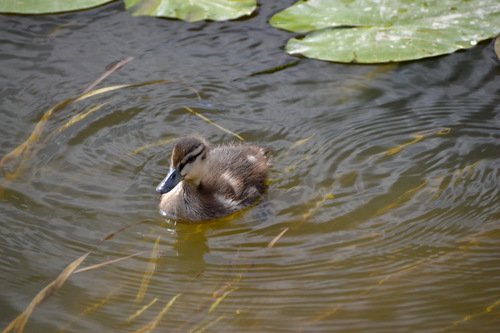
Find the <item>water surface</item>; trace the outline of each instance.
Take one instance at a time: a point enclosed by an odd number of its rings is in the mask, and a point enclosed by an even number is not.
[[[33,313],[25,330],[29,332],[133,332],[155,320],[171,299],[180,294],[158,321],[155,331],[300,332],[471,332],[494,332],[500,325],[500,180],[500,67],[488,41],[464,52],[417,62],[371,66],[336,64],[287,56],[281,48],[290,34],[271,28],[265,20],[287,5],[262,3],[258,15],[235,22],[187,24],[179,21],[129,16],[119,3],[65,16],[0,16],[0,156],[5,156],[28,138],[46,110],[62,100],[80,93],[113,62],[130,56],[135,58],[99,86],[160,80],[174,82],[119,90],[74,103],[52,114],[21,171],[15,178],[16,163],[5,164],[0,179],[0,325],[2,329],[28,305],[32,298],[71,262],[92,249],[82,267],[138,253],[135,257],[111,265],[74,275]],[[271,185],[265,199],[255,208],[228,220],[202,225],[173,224],[159,216],[154,188],[166,173],[171,139],[197,132],[216,144],[236,138],[184,110],[188,106],[249,141],[273,149]],[[72,117],[100,104],[101,108],[69,127],[64,127]],[[296,60],[297,64],[275,73],[251,75]],[[128,225],[132,226],[96,247],[102,238]],[[267,244],[287,227],[285,234],[270,249]],[[143,313],[136,312],[151,303]]]

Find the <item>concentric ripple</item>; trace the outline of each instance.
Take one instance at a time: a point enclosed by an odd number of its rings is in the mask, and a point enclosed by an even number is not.
[[[412,63],[375,66],[342,65],[289,57],[279,48],[290,35],[269,27],[265,20],[284,5],[262,3],[257,15],[241,21],[189,23],[128,16],[117,3],[87,12],[41,17],[0,17],[5,36],[0,37],[0,116],[1,130],[0,159],[29,139],[26,152],[7,162],[0,171],[0,327],[5,328],[66,266],[90,250],[90,255],[60,288],[33,311],[25,331],[48,332],[143,332],[150,330],[174,332],[446,332],[467,331],[496,332],[498,325],[500,261],[499,256],[500,148],[499,67],[487,42],[468,51]],[[187,134],[201,134],[215,144],[238,141],[231,130],[250,142],[270,147],[273,152],[269,191],[256,206],[229,219],[191,226],[163,219],[158,213],[155,187],[167,170],[172,140]],[[105,80],[100,86],[162,80],[169,82],[121,89],[69,104],[45,118],[50,106],[80,93],[112,63],[130,55],[135,59]],[[45,120],[40,136],[30,140],[31,133]]]

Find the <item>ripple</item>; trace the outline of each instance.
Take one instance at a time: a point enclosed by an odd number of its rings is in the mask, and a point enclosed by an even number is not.
[[[75,275],[31,316],[29,324],[36,331],[135,331],[153,321],[175,295],[181,294],[156,327],[159,331],[220,330],[235,332],[346,331],[385,332],[459,330],[477,327],[493,332],[495,317],[485,310],[498,300],[498,209],[499,187],[498,70],[485,45],[443,57],[395,65],[365,66],[334,64],[286,56],[279,47],[290,34],[270,28],[266,21],[281,5],[262,3],[258,14],[241,21],[196,24],[131,16],[118,4],[67,15],[7,18],[2,21],[0,95],[2,128],[0,152],[3,157],[27,138],[46,109],[58,101],[78,93],[102,72],[106,65],[125,55],[136,58],[107,80],[107,85],[166,78],[174,83],[119,90],[70,105],[54,114],[18,179],[0,179],[1,230],[0,235],[1,298],[10,318],[22,311],[31,298],[73,260],[92,249],[82,267],[135,256]],[[166,171],[172,138],[197,132],[217,144],[235,139],[184,110],[187,105],[219,124],[273,150],[272,182],[266,198],[252,209],[228,221],[195,225],[176,224],[159,217],[154,187]],[[58,131],[74,117],[101,103],[103,107],[62,131]],[[251,75],[298,59],[297,65],[269,74]],[[156,302],[134,320],[127,319],[156,298]],[[282,237],[271,248],[267,245],[284,230]],[[141,287],[146,291],[143,301],[136,300]],[[152,249],[159,236],[158,254]]]

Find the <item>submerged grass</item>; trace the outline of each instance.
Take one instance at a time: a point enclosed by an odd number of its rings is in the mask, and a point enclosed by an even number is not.
[[[243,273],[251,269],[256,264],[252,261],[244,266],[243,270],[239,272],[235,277],[233,274],[226,274],[228,275],[212,293],[211,297],[202,304],[198,310],[198,314],[191,319],[185,326],[180,328],[179,331],[198,332],[203,332],[224,318],[226,317],[222,315],[213,320],[207,320],[218,308],[223,301],[232,293],[238,289],[237,285],[243,278]],[[271,248],[280,240],[289,229],[290,228],[286,227],[268,243],[266,249]],[[239,309],[235,313],[239,315],[240,311]],[[238,252],[236,256],[240,255],[238,250]]]
[[[401,206],[405,203],[409,201],[423,188],[427,185],[427,181],[425,179],[423,182],[414,188],[408,190],[399,196],[391,203],[376,211],[374,216],[377,217],[386,214],[386,213],[395,209]]]
[[[17,317],[12,321],[9,324],[1,333],[6,333],[12,331],[16,333],[22,333],[27,322],[29,318],[38,305],[39,305],[52,294],[62,286],[75,270],[86,258],[90,253],[90,251],[77,259],[68,265],[60,274],[57,278],[39,292],[33,299],[24,311]]]
[[[269,74],[273,74],[277,72],[294,66],[298,64],[299,62],[299,60],[294,60],[296,61],[292,61],[270,68],[255,72],[250,74],[249,77],[257,76],[262,75]]]
[[[73,97],[68,98],[45,111],[42,117],[36,125],[29,137],[21,144],[5,155],[0,161],[0,169],[4,169],[5,178],[10,181],[14,180],[19,177],[24,170],[27,162],[32,156],[34,150],[34,146],[38,143],[47,123],[54,113],[63,109],[69,105],[89,98],[101,94],[125,88],[138,87],[149,85],[170,83],[172,81],[162,80],[157,80],[155,81],[151,81],[136,83],[117,85],[105,87],[89,91]],[[86,114],[71,118],[69,122],[63,125],[59,133],[83,119],[90,114],[88,110]],[[7,170],[7,165],[11,163],[15,163],[16,158],[18,160],[12,171]],[[95,112],[96,110],[91,111]]]
[[[76,316],[72,318],[73,319],[58,331],[62,333],[68,330],[76,323],[86,316],[100,309],[109,303],[113,298],[116,294],[118,290],[123,286],[119,285],[116,287],[105,296],[101,299],[91,304],[85,308]]]
[[[237,288],[233,288],[226,291],[216,299],[214,301],[210,306],[208,310],[208,312],[209,314],[213,312],[226,297],[231,293],[236,290],[237,290]]]
[[[483,160],[479,160],[477,161],[464,167],[464,168],[456,170],[453,174],[455,178],[454,185],[458,185],[463,182],[472,180],[472,178],[475,172],[475,170],[477,166]]]
[[[154,80],[148,81],[143,82],[126,84],[114,85],[92,90],[82,94],[75,97],[73,102],[77,102],[82,101],[91,97],[105,93],[121,89],[135,87],[140,87],[149,85],[173,83],[172,81],[166,80]]]
[[[275,237],[268,243],[267,248],[272,248],[282,237],[289,229],[289,227],[286,227]]]
[[[152,250],[150,256],[149,262],[145,272],[142,279],[138,292],[135,299],[136,302],[141,302],[144,298],[146,292],[149,285],[150,280],[156,269],[156,263],[158,258],[160,245],[160,236],[158,236],[155,242]]]
[[[158,301],[158,298],[155,298],[147,304],[142,307],[127,318],[126,322],[132,322],[153,305]]]
[[[159,322],[163,317],[169,310],[174,303],[181,294],[177,294],[167,303],[153,320],[147,324],[135,331],[133,332],[136,333],[148,333],[154,330],[158,324]]]
[[[73,99],[69,98],[57,104],[46,111],[40,120],[36,125],[29,137],[24,142],[0,159],[0,169],[4,169],[5,178],[10,181],[15,180],[23,171],[26,163],[31,156],[32,149],[35,143],[37,143],[42,133],[47,122],[54,112],[62,109],[73,101]],[[17,166],[14,166],[14,171],[11,172],[6,170],[7,164],[16,159],[18,159]]]
[[[121,233],[127,230],[132,227],[142,224],[148,223],[152,221],[148,220],[143,220],[137,222],[131,223],[111,233],[110,233],[104,237],[98,242],[97,246],[101,244],[103,242],[109,240],[113,238],[120,233]]]
[[[336,314],[342,306],[343,305],[338,305],[331,308],[328,308],[311,319],[310,322],[311,323],[319,322],[328,318]]]
[[[457,255],[470,251],[473,246],[478,244],[478,239],[486,237],[498,237],[500,234],[497,235],[498,230],[483,231],[464,238],[461,242],[465,242],[467,245],[457,246],[458,252],[435,253],[427,257],[406,265],[394,272],[388,274],[371,286],[360,291],[357,298],[361,298],[375,291],[385,285],[390,281],[394,282],[394,280],[403,276],[417,269],[429,264],[436,263],[437,260],[444,260]],[[456,331],[456,327],[478,317],[486,315],[493,312],[494,309],[500,306],[500,300],[497,300],[485,307],[483,311],[465,315],[460,319],[453,322],[449,326],[444,328],[444,331]],[[336,315],[339,311],[346,307],[346,303],[340,303],[332,307],[330,307],[320,312],[305,323],[303,329],[305,329],[309,326]],[[353,298],[352,302],[357,302]]]
[[[232,289],[238,289],[234,287],[232,287],[236,284],[241,281],[243,275],[239,274],[237,276],[229,280],[227,280],[223,283],[222,283],[221,287],[217,288],[212,294],[212,299],[218,300],[227,290]]]
[[[238,139],[239,140],[243,142],[245,141],[241,136],[236,133],[231,131],[216,123],[200,113],[199,113],[188,107],[184,106],[183,108],[194,115],[205,121],[211,125],[223,131],[232,135]]]
[[[370,88],[370,85],[366,83],[370,83],[380,76],[394,71],[401,66],[397,63],[390,63],[367,68],[370,69],[360,77],[354,77],[342,81],[340,86],[336,87],[335,89],[338,95],[337,102],[338,104],[342,104],[346,103],[353,98],[353,95],[358,96],[361,92]]]
[[[145,150],[158,147],[161,146],[163,146],[167,144],[172,142],[175,139],[173,138],[163,138],[165,139],[161,139],[153,143],[142,146],[134,150],[128,154],[129,156],[136,155],[140,153]]]
[[[312,139],[315,135],[316,134],[313,134],[305,138],[301,139],[300,139],[295,142],[289,147],[287,152],[288,152],[301,146],[305,144]]]
[[[405,148],[409,146],[417,143],[424,139],[424,136],[420,134],[413,134],[412,136],[413,138],[414,139],[406,143],[398,145],[398,146],[391,148],[386,151],[385,155],[388,156],[394,155],[398,153]]]
[[[447,174],[447,175],[442,176],[435,178],[439,183],[437,186],[435,193],[432,197],[435,200],[440,198],[443,193],[449,186],[453,182],[453,186],[457,186],[465,182],[471,181],[475,174],[476,167],[483,161],[479,160],[475,162],[460,169],[455,170],[452,175]]]
[[[43,142],[42,137],[49,121],[53,118],[54,114],[74,103],[80,102],[99,95],[123,89],[158,84],[174,83],[173,81],[159,80],[136,83],[113,85],[96,89],[95,87],[116,70],[122,67],[134,58],[129,57],[115,64],[79,94],[68,98],[56,104],[45,111],[26,140],[0,159],[0,169],[3,173],[7,181],[13,181],[21,175],[30,159],[40,146],[46,143],[55,136],[62,133],[74,125],[86,119],[103,107],[105,103],[90,106],[72,117],[56,130],[46,136]],[[63,285],[71,275],[97,269],[140,255],[143,251],[82,268],[77,269],[91,252],[86,253],[72,262],[59,274],[57,278],[39,292],[33,299],[23,312],[9,323],[1,333],[11,332],[22,333],[33,311],[45,300]],[[143,301],[152,276],[156,269],[156,263],[159,253],[160,241],[158,236],[152,249],[148,265],[144,274],[134,301],[138,302]],[[138,333],[144,333],[153,331],[160,321],[181,294],[177,294],[166,304],[152,321],[136,331]],[[108,303],[114,294],[114,290],[97,302],[84,309],[77,318],[67,324],[62,330],[69,328],[81,317],[95,311]],[[245,140],[237,134],[226,129],[188,107],[184,108],[214,126],[234,136],[243,142]],[[159,301],[157,297],[149,302],[127,318],[128,323],[134,320]],[[149,221],[141,221],[124,227],[104,237],[96,246],[122,232],[135,225],[144,223]],[[236,289],[229,289],[216,299],[209,308],[209,312],[214,311],[223,299]],[[163,141],[135,149],[131,154],[137,154],[143,150],[167,143]],[[196,94],[197,98],[201,99],[200,95],[194,88],[188,87]],[[204,326],[199,331],[203,331],[210,326]],[[167,139],[169,143],[173,139]]]
[[[450,330],[455,331],[457,330],[457,326],[459,326],[483,316],[488,315],[486,314],[492,313],[495,308],[500,305],[500,299],[495,301],[486,307],[485,307],[483,311],[477,312],[472,314],[468,314],[466,315],[461,319],[455,321],[449,326],[444,328],[445,332]]]
[[[431,136],[434,135],[440,136],[449,134],[452,130],[449,128],[438,128],[440,129],[427,131],[424,132],[412,134],[411,137],[414,138],[410,141],[391,148],[386,151],[385,154],[387,156],[391,156],[396,154],[400,152],[404,149],[421,141],[426,138]]]
[[[128,57],[112,65],[100,76],[83,91],[83,93],[87,93],[109,76],[114,72],[124,66],[135,58],[131,57]]]
[[[89,116],[103,107],[106,103],[102,103],[90,107],[86,110],[81,113],[74,116],[68,121],[59,128],[56,130],[55,134],[59,134],[75,124],[83,120]]]
[[[5,176],[7,180],[15,180],[22,172],[28,159],[29,159],[32,146],[37,142],[40,137],[47,122],[53,113],[64,108],[68,105],[76,101],[80,96],[84,96],[89,93],[92,89],[94,87],[115,71],[120,68],[133,59],[130,57],[119,62],[110,68],[91,84],[79,95],[63,100],[47,110],[35,127],[28,139],[3,157],[0,161],[0,169],[4,169]],[[19,159],[17,166],[14,167],[14,171],[12,172],[5,170],[8,163],[15,159]]]
[[[286,167],[285,167],[284,171],[287,173],[291,173],[295,172],[299,165],[304,162],[308,161],[312,158],[312,154],[307,153],[303,155],[302,155],[300,159],[297,160],[293,163]]]
[[[220,321],[225,318],[225,315],[222,315],[211,321],[205,324],[201,324],[196,327],[193,328],[188,331],[190,333],[202,333]]]
[[[72,274],[79,273],[95,269],[133,257],[144,252],[140,252],[120,258],[89,266],[81,269],[77,269],[80,265],[92,252],[92,251],[83,255],[71,263],[61,272],[57,278],[39,292],[21,314],[9,323],[2,333],[7,333],[12,331],[15,333],[22,333],[29,318],[35,309],[46,299],[62,286],[65,282]],[[92,306],[88,309],[84,310],[80,316],[83,316],[101,307],[108,302],[114,293],[113,291],[101,301]],[[103,241],[111,239],[117,234],[135,225],[144,223],[148,220],[128,225],[108,235],[98,242],[96,247],[100,245]],[[63,331],[71,326],[76,320],[75,320],[67,324]]]
[[[144,253],[144,251],[142,251],[133,254],[118,258],[110,260],[97,264],[85,267],[79,269],[74,272],[75,274],[78,273],[84,272],[96,269],[112,264],[131,258],[140,255]]]
[[[311,140],[315,135],[316,134],[313,134],[305,138],[301,139],[300,139],[295,142],[282,154],[280,154],[280,158],[285,158],[285,157],[290,155],[294,150],[302,146]],[[310,160],[312,156],[310,153],[304,153],[299,155],[302,157],[283,169],[288,173],[291,173],[295,171],[300,163]],[[296,151],[293,155],[297,155]]]
[[[326,194],[319,198],[314,200],[311,204],[312,204],[312,207],[308,209],[305,213],[302,214],[302,218],[304,221],[309,219],[320,207],[322,207],[325,202],[335,199],[335,195],[332,193],[326,193]]]

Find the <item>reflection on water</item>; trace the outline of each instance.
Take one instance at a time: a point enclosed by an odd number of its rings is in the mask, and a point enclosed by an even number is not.
[[[32,145],[21,173],[8,177],[16,167],[7,163],[2,170],[0,201],[0,324],[2,328],[26,308],[32,298],[74,260],[91,250],[81,267],[107,262],[106,265],[74,274],[31,315],[25,331],[45,332],[160,331],[187,332],[220,331],[381,331],[492,331],[499,326],[500,297],[499,160],[499,66],[488,43],[448,56],[406,64],[373,66],[342,65],[302,59],[297,64],[269,74],[266,70],[295,61],[280,49],[289,34],[270,28],[265,21],[280,6],[264,3],[258,16],[239,22],[189,24],[177,21],[129,17],[117,4],[78,14],[36,17],[1,16],[0,61],[1,158],[26,140],[51,106],[81,92],[113,62],[132,55],[134,59],[99,86],[170,79],[173,83],[120,89],[66,105],[53,113]],[[198,132],[214,143],[235,140],[234,136],[188,111],[186,107],[250,141],[271,147],[274,153],[269,193],[257,207],[224,221],[198,225],[177,224],[163,220],[157,211],[158,198],[153,189],[166,169],[173,138]]]

